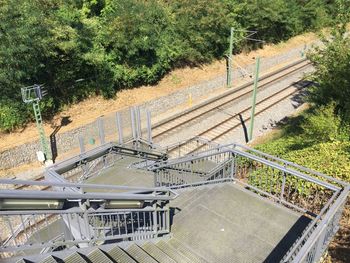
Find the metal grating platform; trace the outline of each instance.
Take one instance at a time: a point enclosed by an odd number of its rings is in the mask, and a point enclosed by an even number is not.
[[[214,186],[204,186],[182,191],[173,207],[175,215],[173,219],[172,232],[175,239],[186,245],[209,262],[279,262],[290,246],[307,225],[310,220],[302,215],[271,203],[258,197],[231,183],[227,183]]]

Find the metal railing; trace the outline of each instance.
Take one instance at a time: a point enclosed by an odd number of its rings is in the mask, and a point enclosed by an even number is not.
[[[232,155],[228,152],[208,156],[206,157],[195,157],[195,156],[166,161],[157,163],[150,166],[149,169],[154,171],[155,180],[155,187],[168,187],[172,189],[204,184],[221,182],[233,180],[233,168]]]
[[[321,256],[339,227],[339,220],[350,189],[348,184],[336,179],[284,160],[238,144],[220,145],[213,144],[199,138],[195,138],[168,148],[168,152],[177,152],[183,145],[187,149],[179,154],[186,154],[178,158],[162,159],[162,155],[137,149],[120,147],[112,143],[102,145],[95,149],[52,166],[50,175],[62,181],[53,182],[41,181],[0,180],[0,207],[3,200],[21,199],[40,200],[39,205],[46,201],[50,203],[49,209],[24,210],[23,208],[15,210],[0,208],[0,223],[2,228],[0,253],[6,257],[25,251],[36,253],[43,251],[68,248],[75,246],[83,247],[97,245],[107,241],[114,241],[148,239],[170,232],[170,216],[167,203],[178,196],[172,189],[191,186],[230,181],[250,191],[260,198],[279,204],[308,217],[310,222],[284,256],[282,262],[316,262]],[[124,154],[149,154],[150,163],[138,162],[134,164],[138,168],[154,171],[155,188],[150,188],[72,183],[68,183],[61,175],[78,169],[92,173],[119,160],[107,156],[116,152],[125,151]],[[10,184],[15,185],[29,185],[31,190],[11,190],[6,186]],[[48,191],[39,191],[34,187],[49,186]],[[102,189],[107,192],[86,192],[87,189]]]
[[[2,231],[0,237],[0,257],[20,256],[23,252],[27,255],[44,251],[52,251],[56,249],[68,249],[74,246],[85,247],[101,244],[109,240],[119,241],[154,238],[160,235],[170,233],[170,221],[169,208],[165,205],[168,201],[178,197],[176,193],[168,189],[87,184],[41,182],[20,180],[5,180],[0,180],[0,185],[17,184],[15,185],[50,186],[50,190],[45,191],[31,190],[17,190],[5,189],[0,191],[0,223]],[[87,189],[102,189],[110,192],[83,192]],[[72,188],[77,189],[81,192],[63,190]],[[62,191],[56,191],[52,189],[59,189]]]
[[[198,137],[194,137],[187,139],[167,146],[163,148],[164,150],[171,159],[179,158],[183,157],[187,155],[195,155],[200,152],[215,148],[219,146],[219,144],[212,142],[209,141],[204,138]]]
[[[230,179],[261,197],[280,204],[303,214],[310,218],[310,222],[283,258],[283,262],[317,262],[320,258],[327,246],[339,227],[339,220],[350,189],[348,184],[337,179],[290,162],[238,144],[218,145],[220,146],[211,145],[202,151],[198,151],[193,155],[187,155],[175,160],[169,160],[155,164],[151,167],[155,171],[156,183],[174,188],[197,184],[206,184],[209,171],[205,172],[205,176],[194,169],[196,163],[203,163],[209,160],[219,160],[228,164],[228,170],[232,171],[226,179]],[[196,140],[188,140],[192,146]],[[186,144],[177,144],[181,147]]]

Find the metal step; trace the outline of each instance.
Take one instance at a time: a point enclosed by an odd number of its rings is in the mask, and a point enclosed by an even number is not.
[[[140,263],[157,263],[157,261],[151,256],[147,253],[141,248],[137,245],[135,244],[131,244],[126,250],[127,253],[135,259],[133,260],[135,260]]]
[[[176,262],[153,243],[152,242],[148,242],[144,244],[143,243],[142,247],[146,252],[159,262],[170,263],[176,263]]]
[[[87,262],[79,253],[75,252],[74,253],[64,259],[64,263],[87,263]]]
[[[39,262],[42,263],[57,263],[57,261],[51,256],[50,256],[46,258]]]
[[[87,256],[90,261],[94,263],[96,262],[101,263],[113,263],[113,261],[108,258],[106,254],[99,249],[96,249],[87,255],[89,256]]]
[[[162,240],[155,245],[161,250],[168,255],[177,262],[182,263],[192,263],[191,260],[174,248],[164,241]]]
[[[108,251],[106,251],[111,258],[115,261],[119,263],[136,263],[136,261],[129,256],[123,249],[118,246],[114,246],[113,248]]]
[[[207,261],[198,255],[194,252],[188,247],[176,239],[174,238],[173,238],[167,243],[170,245],[185,256],[190,259],[190,262],[195,263],[207,263]]]

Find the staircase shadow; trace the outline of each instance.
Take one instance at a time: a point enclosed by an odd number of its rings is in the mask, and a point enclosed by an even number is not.
[[[280,262],[293,244],[294,244],[298,237],[302,235],[302,233],[307,226],[311,220],[311,219],[303,215],[299,218],[286,234],[272,251],[263,262],[266,263],[271,263]]]

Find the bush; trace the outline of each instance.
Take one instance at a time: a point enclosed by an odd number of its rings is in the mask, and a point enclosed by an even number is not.
[[[301,125],[303,131],[303,135],[304,139],[311,141],[322,142],[334,141],[344,137],[344,132],[341,128],[341,121],[340,117],[336,115],[335,104],[331,102],[331,104],[314,109],[311,113],[306,114],[305,119]]]
[[[0,101],[0,130],[1,132],[5,132],[10,131],[21,126],[25,123],[27,117],[26,110],[21,107],[21,106],[14,103],[12,103],[4,102]]]

